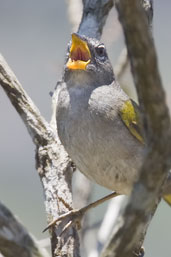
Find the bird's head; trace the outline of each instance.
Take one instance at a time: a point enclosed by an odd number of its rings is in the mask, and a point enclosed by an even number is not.
[[[72,40],[69,45],[66,63],[64,71],[64,82],[71,81],[72,84],[77,83],[84,83],[84,82],[93,84],[92,83],[96,86],[104,85],[110,84],[114,79],[113,69],[108,57],[105,46],[96,39],[90,38],[73,33],[72,36]]]

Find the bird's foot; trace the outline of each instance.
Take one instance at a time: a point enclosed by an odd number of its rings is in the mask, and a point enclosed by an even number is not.
[[[59,216],[59,217],[50,223],[43,231],[44,232],[46,231],[57,223],[60,222],[61,222],[65,219],[68,219],[69,220],[67,224],[64,226],[60,235],[62,234],[70,227],[74,224],[76,225],[77,229],[80,229],[81,227],[81,220],[84,214],[85,213],[81,210],[83,209],[85,208],[80,209],[72,210]]]
[[[61,222],[65,219],[67,219],[69,220],[67,224],[66,224],[62,230],[61,234],[63,233],[70,227],[74,224],[76,225],[77,229],[80,229],[81,227],[81,220],[84,215],[89,209],[94,208],[104,202],[119,195],[115,192],[112,193],[106,196],[101,199],[94,202],[82,208],[77,210],[71,210],[68,212],[62,215],[61,215],[56,219],[49,224],[43,231],[44,232],[46,231],[57,223],[60,222]]]

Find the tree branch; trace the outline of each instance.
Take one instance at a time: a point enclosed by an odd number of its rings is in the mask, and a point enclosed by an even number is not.
[[[71,160],[69,158],[63,147],[60,143],[57,137],[56,128],[47,123],[43,117],[41,116],[39,111],[35,105],[25,92],[15,76],[1,55],[0,58],[0,83],[5,91],[11,102],[24,122],[36,146],[36,167],[42,182],[44,191],[46,212],[47,214],[48,223],[55,219],[57,216],[62,214],[72,208],[71,180],[72,174]],[[61,226],[52,228],[51,235],[52,255],[55,256],[60,252],[61,257],[67,253],[72,255],[70,256],[79,256],[79,242],[77,233],[74,228],[67,231],[63,237],[59,236],[61,232]],[[60,224],[64,226],[66,224]]]
[[[99,39],[100,39],[102,32],[102,30],[109,12],[113,6],[113,0],[83,0],[83,14],[80,26],[79,25],[78,33],[89,37],[93,37]]]
[[[6,257],[22,256],[29,257],[48,257],[49,255],[45,249],[39,249],[38,245],[25,229],[7,208],[1,202],[0,205],[0,252]]]
[[[150,34],[146,18],[139,1],[135,0],[131,0],[131,6],[129,1],[119,0],[116,4],[119,15],[123,28],[132,70],[140,104],[142,109],[144,112],[143,120],[147,143],[144,162],[141,171],[139,179],[135,185],[129,202],[120,218],[120,223],[114,232],[110,241],[107,245],[102,257],[118,256],[127,257],[139,254],[149,223],[154,213],[160,198],[163,186],[167,176],[170,167],[171,145],[171,138],[170,119],[165,101],[165,96],[160,77],[157,64],[157,59],[155,51],[154,43]]]

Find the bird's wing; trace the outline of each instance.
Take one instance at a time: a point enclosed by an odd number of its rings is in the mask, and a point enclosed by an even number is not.
[[[122,120],[129,130],[133,136],[135,136],[140,142],[144,144],[144,140],[143,135],[141,131],[141,127],[142,127],[140,119],[140,111],[138,106],[135,102],[131,100],[127,100],[122,108],[121,107],[120,114]],[[171,195],[169,190],[168,192],[164,192],[163,198],[171,207]],[[170,176],[168,182],[169,180],[170,184],[168,183],[170,189],[171,185],[171,171],[169,174]]]
[[[138,106],[134,101],[130,99],[130,100],[125,101],[124,105],[123,106],[120,110],[120,116],[122,120],[133,136],[137,138],[140,142],[144,144],[144,139],[142,131],[142,127],[140,117],[140,111]]]
[[[140,111],[138,105],[132,100],[127,100],[122,108],[121,107],[120,114],[122,120],[133,136],[135,136],[140,142],[144,144],[144,139],[143,135],[141,131],[141,127],[142,127],[140,119]],[[163,198],[171,207],[171,196],[170,192],[165,192],[163,196]],[[170,173],[170,178],[171,176],[171,171]],[[170,184],[169,185],[170,187]]]

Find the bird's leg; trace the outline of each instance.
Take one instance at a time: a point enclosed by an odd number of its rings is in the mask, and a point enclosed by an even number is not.
[[[58,222],[63,220],[64,219],[69,217],[70,219],[70,220],[63,229],[62,232],[62,233],[66,231],[73,223],[77,224],[78,228],[80,228],[80,222],[85,213],[90,209],[94,208],[99,205],[106,201],[119,195],[119,194],[115,193],[117,192],[112,192],[112,193],[90,204],[80,209],[78,209],[72,210],[62,215],[61,215],[56,219],[49,224],[43,231],[44,232],[53,226]]]

